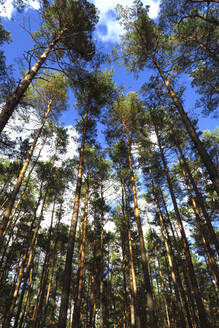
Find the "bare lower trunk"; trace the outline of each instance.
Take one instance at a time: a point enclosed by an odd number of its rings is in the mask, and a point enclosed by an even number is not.
[[[159,201],[157,197],[153,179],[151,168],[149,169],[155,200],[156,204],[159,218],[161,226],[162,235],[163,237],[167,255],[167,257],[171,273],[172,280],[173,282],[176,295],[176,299],[180,318],[180,322],[179,323],[180,327],[186,327],[186,324],[182,310],[181,305],[180,295],[178,285],[179,287],[179,283],[177,280],[175,265],[170,247],[169,246],[167,235],[166,233],[164,220],[163,215],[161,211]],[[191,324],[188,320],[190,328],[192,328]]]
[[[193,289],[198,311],[199,319],[201,328],[210,327],[207,318],[205,310],[198,285],[194,270],[188,243],[182,222],[180,214],[178,208],[175,196],[173,189],[171,180],[169,174],[169,172],[164,155],[163,149],[161,145],[160,137],[156,127],[155,125],[155,131],[157,138],[161,156],[164,168],[164,170],[167,180],[170,193],[174,208],[175,213],[182,239],[183,250],[187,265],[188,273],[191,280],[191,284]]]
[[[125,219],[126,228],[128,240],[128,244],[129,272],[130,287],[131,293],[130,311],[131,317],[131,327],[134,328],[136,324],[136,317],[137,313],[136,306],[137,288],[135,272],[134,266],[133,253],[132,243],[131,236],[130,225],[129,218],[126,212],[126,204],[125,206],[126,200],[126,193],[124,184],[121,180],[122,190],[122,205],[123,215]]]
[[[69,235],[67,250],[65,266],[65,271],[64,276],[65,278],[63,282],[60,311],[59,314],[58,328],[66,328],[67,313],[69,300],[70,286],[71,282],[72,266],[72,261],[74,249],[76,229],[77,227],[79,209],[81,192],[82,179],[83,165],[84,152],[86,136],[87,129],[88,115],[88,107],[85,112],[84,121],[84,126],[82,139],[80,151],[80,156],[78,172],[76,188],[75,195],[73,213],[72,218]]]
[[[81,326],[80,317],[81,311],[82,291],[83,277],[84,273],[85,257],[85,252],[86,234],[87,228],[88,208],[89,186],[88,177],[87,179],[86,187],[85,202],[84,219],[83,224],[83,228],[82,237],[79,256],[79,263],[77,275],[77,280],[75,296],[75,302],[73,315],[72,324],[72,328],[80,327]]]
[[[146,256],[146,252],[142,228],[140,217],[140,213],[138,205],[137,195],[136,190],[134,173],[132,160],[131,153],[131,144],[130,140],[129,131],[127,124],[124,120],[122,123],[123,123],[124,131],[126,135],[127,146],[128,152],[129,167],[130,173],[130,178],[132,186],[133,199],[134,205],[134,214],[137,225],[139,237],[140,246],[141,254],[141,258],[144,280],[146,290],[146,294],[147,304],[150,316],[150,322],[151,328],[156,328],[157,326],[157,320],[155,314],[155,307],[152,290],[149,274],[148,269],[148,265]]]

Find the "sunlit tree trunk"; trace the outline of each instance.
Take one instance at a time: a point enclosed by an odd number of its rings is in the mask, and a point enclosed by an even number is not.
[[[4,105],[0,114],[0,135],[3,130],[9,119],[13,113],[16,107],[19,103],[24,94],[32,81],[35,77],[41,67],[46,60],[49,54],[53,49],[55,45],[58,41],[58,39],[54,40],[54,42],[53,40],[45,50],[44,52],[33,66],[26,74],[17,87],[13,93],[7,101],[5,105]],[[61,37],[61,32],[60,35]]]
[[[184,123],[189,135],[195,146],[202,160],[205,165],[213,184],[215,189],[219,196],[219,178],[217,170],[199,138],[197,133],[196,133],[195,129],[185,111],[180,101],[172,87],[169,81],[163,71],[155,56],[151,53],[150,54],[153,62],[158,70],[163,81],[168,90],[169,93],[175,105],[178,110],[182,120]]]

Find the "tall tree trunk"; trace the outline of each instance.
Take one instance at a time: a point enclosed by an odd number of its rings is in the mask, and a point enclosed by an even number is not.
[[[69,299],[70,288],[72,269],[72,261],[74,249],[76,229],[77,227],[79,209],[81,192],[82,179],[83,165],[84,153],[86,136],[88,119],[88,104],[85,110],[84,121],[83,133],[81,145],[80,150],[80,157],[78,171],[77,181],[75,195],[73,212],[70,229],[67,250],[64,276],[65,278],[63,283],[61,299],[61,303],[59,315],[58,328],[65,328],[66,326],[67,314]]]
[[[24,272],[24,268],[26,261],[27,255],[28,259],[26,267],[26,276],[28,277],[30,272],[34,256],[34,255],[38,240],[38,233],[42,219],[43,219],[43,214],[46,203],[47,196],[48,192],[48,189],[44,197],[43,203],[41,208],[41,212],[39,216],[38,222],[34,232],[28,257],[28,251],[25,255],[23,259],[22,264],[19,270],[19,274],[14,292],[13,293],[12,299],[10,305],[9,311],[8,312],[7,317],[4,323],[4,328],[10,328],[10,324],[13,313],[18,295]]]
[[[45,145],[47,139],[46,137],[42,144],[36,159],[35,160],[31,168],[28,173],[25,184],[25,186],[20,195],[20,197],[14,207],[12,214],[11,213],[10,218],[6,228],[5,231],[7,231],[7,230],[10,225],[10,223],[13,219],[22,201],[28,186],[31,176],[32,173],[36,165],[37,164],[40,157],[42,151]]]
[[[159,273],[161,281],[161,287],[163,292],[163,296],[165,308],[166,317],[167,325],[168,328],[171,328],[170,315],[168,305],[167,299],[165,291],[165,282],[164,277],[161,270],[159,260],[158,261],[158,265]]]
[[[192,191],[185,172],[184,168],[182,166],[182,172],[189,195],[192,203],[192,207],[196,218],[196,222],[199,230],[201,232],[202,240],[208,259],[209,264],[216,284],[219,289],[219,275],[217,265],[214,257],[214,253],[212,247],[212,246],[209,241],[208,235],[201,217],[200,218],[200,213],[195,200],[193,196]]]
[[[184,290],[181,279],[179,271],[177,266],[175,266],[179,284],[180,291],[184,304],[186,311],[187,314],[188,312],[188,317],[189,319],[191,313],[191,318],[194,327],[199,327],[199,322],[198,318],[196,314],[195,301],[192,291],[191,283],[189,281],[187,275],[185,262],[183,258],[182,257],[181,245],[178,244],[177,241],[173,227],[167,208],[166,203],[164,199],[162,191],[161,190],[161,194],[163,203],[166,213],[168,220],[168,226],[170,227],[172,235],[172,240],[170,237],[167,227],[165,226],[166,233],[168,238],[169,244],[172,249],[175,248],[179,257],[181,266],[181,270],[182,270],[186,289]]]
[[[120,230],[121,249],[122,251],[122,261],[121,266],[123,278],[123,295],[124,299],[123,318],[123,328],[127,328],[129,325],[129,319],[128,300],[127,286],[126,269],[126,251],[125,242],[126,232],[124,235],[124,227],[121,227]]]
[[[186,128],[190,137],[194,144],[208,172],[213,184],[215,189],[219,196],[219,176],[217,170],[214,165],[210,157],[199,138],[192,123],[184,110],[184,109],[180,101],[164,73],[155,56],[150,52],[151,57],[153,62],[158,70],[163,81],[168,90],[169,93],[175,105],[178,110],[183,122],[184,122]]]
[[[155,314],[155,307],[150,279],[148,270],[148,266],[145,247],[143,234],[140,216],[140,212],[139,210],[137,196],[135,182],[134,172],[131,153],[131,145],[129,133],[129,129],[127,124],[124,120],[123,122],[124,132],[125,132],[127,144],[128,156],[129,163],[130,177],[132,188],[134,207],[134,214],[138,229],[140,246],[141,254],[141,258],[144,280],[145,284],[147,301],[147,305],[149,310],[150,318],[150,324],[152,328],[157,328],[157,320]]]
[[[190,169],[186,159],[179,144],[180,143],[176,143],[177,148],[183,161],[184,167],[191,183],[194,191],[196,195],[197,199],[197,205],[201,210],[207,225],[209,234],[210,234],[210,238],[209,242],[213,242],[215,246],[216,250],[219,256],[219,243],[216,234],[212,225],[211,222],[210,218],[207,212],[205,207],[203,198],[200,192],[197,187],[196,183],[193,177]]]
[[[22,304],[24,309],[28,297],[29,291],[28,293],[29,288],[27,289],[28,280],[30,280],[29,284],[32,284],[33,264],[30,270],[30,274],[28,278],[27,276],[22,286],[22,289],[19,301],[17,308],[17,310],[14,321],[14,328],[17,328],[20,316],[22,312]],[[24,300],[24,305],[23,302],[23,298]],[[25,294],[26,291],[26,296]],[[24,298],[25,295],[25,300]]]
[[[31,328],[35,328],[40,325],[39,324],[41,316],[42,307],[45,293],[46,289],[46,286],[48,278],[49,265],[49,261],[51,250],[51,245],[52,231],[54,216],[55,211],[56,197],[54,197],[52,212],[51,217],[51,221],[48,234],[48,248],[46,253],[42,270],[41,277],[39,285],[38,293],[34,308],[30,325]]]
[[[87,176],[86,182],[85,201],[84,217],[83,224],[82,238],[80,248],[79,259],[79,263],[77,275],[77,279],[75,295],[75,300],[73,316],[72,321],[72,328],[79,328],[81,325],[80,319],[81,309],[82,294],[82,290],[85,260],[85,250],[86,236],[87,226],[88,210],[89,190],[89,180],[88,182],[89,177]]]
[[[169,246],[168,240],[165,228],[165,224],[162,212],[160,208],[160,206],[159,201],[157,197],[157,193],[155,189],[151,168],[149,168],[149,170],[152,186],[156,204],[159,218],[161,226],[161,230],[164,241],[165,246],[169,265],[171,273],[171,275],[174,286],[176,297],[177,304],[180,317],[180,321],[179,323],[180,327],[186,327],[186,323],[184,318],[184,314],[183,314],[181,305],[182,303],[180,299],[180,295],[178,285],[179,287],[179,282],[177,278],[175,265],[171,248]],[[192,324],[189,315],[189,313],[185,313],[186,318],[190,328],[192,328]]]
[[[23,304],[22,305],[21,303],[22,307],[21,313],[19,309],[18,310],[19,317],[17,317],[15,323],[14,328],[19,327],[17,328],[22,328],[24,318],[27,305],[29,296],[30,295],[30,291],[32,286],[33,278],[32,276],[33,272],[33,268],[31,268],[30,273],[28,289],[27,288],[26,292]],[[20,317],[19,325],[18,326],[18,321]]]
[[[168,185],[170,193],[174,208],[175,213],[182,239],[183,250],[186,260],[188,271],[189,276],[191,280],[191,284],[193,289],[196,301],[198,312],[200,324],[200,327],[203,328],[210,327],[207,318],[205,310],[198,285],[194,270],[188,243],[182,222],[180,214],[178,208],[175,196],[173,189],[171,180],[169,175],[169,171],[167,166],[163,150],[161,143],[160,138],[156,125],[155,126],[155,131],[161,156]]]
[[[104,269],[104,228],[103,230],[104,224],[104,219],[103,204],[104,200],[103,195],[103,189],[102,182],[100,187],[101,191],[101,220],[100,224],[101,228],[100,237],[100,292],[99,290],[100,296],[100,328],[103,328],[104,326],[104,306],[103,302],[104,290],[104,283],[103,279]]]
[[[15,90],[7,101],[5,105],[4,105],[0,114],[0,135],[3,130],[9,119],[13,113],[16,107],[19,103],[24,94],[32,81],[43,64],[46,60],[49,54],[53,49],[59,39],[58,38],[55,40],[53,40],[45,50],[44,52],[32,67],[26,74]],[[60,37],[62,33],[60,33],[59,37]]]
[[[131,328],[134,328],[136,323],[136,319],[137,311],[136,306],[137,288],[135,272],[134,266],[133,253],[131,235],[129,218],[127,214],[126,205],[126,200],[127,200],[125,187],[123,181],[121,181],[122,191],[122,207],[123,215],[125,219],[126,229],[128,240],[128,248],[129,268],[129,278],[130,282],[131,300],[130,306],[131,322]]]
[[[51,110],[51,107],[53,100],[51,99],[48,104],[47,110],[44,116],[39,129],[36,134],[34,138],[34,140],[30,148],[26,159],[20,172],[19,176],[11,194],[10,194],[8,203],[6,208],[4,212],[2,222],[0,226],[0,243],[1,245],[2,237],[3,235],[8,223],[10,216],[16,197],[18,193],[28,167],[34,150],[37,142],[40,135]]]

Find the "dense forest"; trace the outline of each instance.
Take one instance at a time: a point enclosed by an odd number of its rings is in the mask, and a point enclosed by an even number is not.
[[[119,5],[115,8],[118,21],[124,30],[119,43],[107,55],[94,39],[94,32],[98,22],[98,10],[90,0],[41,0],[38,12],[41,20],[40,29],[30,33],[34,45],[26,55],[26,61],[18,79],[14,74],[14,67],[7,64],[4,52],[4,44],[10,41],[10,33],[0,24],[0,98],[1,102],[0,127],[0,327],[7,328],[86,328],[98,327],[103,328],[215,328],[219,326],[218,298],[219,277],[218,262],[219,243],[216,223],[219,213],[219,130],[198,131],[198,116],[218,118],[219,82],[218,48],[219,22],[218,1],[202,0],[161,0],[158,20],[152,20],[149,15],[149,8],[136,0],[130,8]],[[125,68],[131,76],[145,72],[145,81],[139,91],[126,92],[125,86],[115,85],[113,69],[105,69],[115,64]],[[78,119],[71,129],[60,123],[60,117],[64,111],[76,111]],[[188,82],[195,93],[196,105],[192,112],[184,103]],[[12,5],[19,12],[24,12],[28,3],[22,0],[15,0]],[[74,100],[74,106],[69,106],[69,97]]]

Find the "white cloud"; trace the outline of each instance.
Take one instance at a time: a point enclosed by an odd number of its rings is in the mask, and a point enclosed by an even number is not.
[[[94,0],[95,6],[99,9],[100,13],[100,19],[97,28],[97,36],[101,41],[105,42],[109,41],[114,42],[118,42],[120,37],[123,33],[123,29],[121,25],[116,21],[115,14],[115,8],[117,4],[119,4],[125,7],[131,7],[133,3],[133,0]],[[149,12],[149,16],[154,19],[158,16],[159,10],[160,0],[142,0],[143,4],[150,6]]]
[[[4,17],[10,19],[12,18],[12,16],[16,10],[14,8],[12,4],[13,0],[6,0],[4,4],[5,5],[0,4],[0,11],[1,17]],[[40,7],[40,5],[38,1],[36,0],[31,0],[26,2],[28,5],[25,11],[29,9],[27,8],[30,8],[38,10]],[[25,1],[24,2],[25,4]]]

